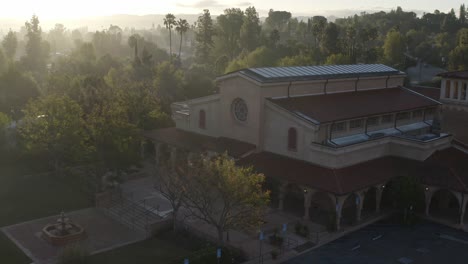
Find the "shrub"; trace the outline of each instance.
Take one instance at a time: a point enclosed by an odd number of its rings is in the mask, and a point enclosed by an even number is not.
[[[60,254],[58,263],[61,264],[86,264],[87,262],[88,253],[86,249],[79,245],[69,245],[71,246],[66,246]]]
[[[280,253],[276,250],[272,250],[274,251],[271,251],[271,255],[273,260],[277,259],[277,258],[279,254]]]
[[[275,230],[274,234],[273,234],[269,237],[270,243],[271,244],[275,246],[281,247],[283,243],[283,237],[279,236],[277,230]]]
[[[306,238],[309,236],[309,230],[308,226],[304,225],[299,222],[298,221],[295,225],[295,232],[296,234]]]

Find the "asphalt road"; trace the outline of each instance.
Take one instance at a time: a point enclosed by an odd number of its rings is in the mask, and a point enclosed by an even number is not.
[[[379,223],[368,226],[360,230],[345,236],[333,242],[283,263],[287,264],[341,264],[356,263],[363,264],[367,263],[372,264],[388,264],[392,263],[415,264],[425,264],[438,263],[449,264],[468,263],[468,234],[461,231],[440,225],[426,222],[422,222],[414,227],[406,227],[398,225]]]

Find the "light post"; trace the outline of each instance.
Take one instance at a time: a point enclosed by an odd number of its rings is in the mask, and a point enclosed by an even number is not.
[[[259,263],[263,263],[262,258],[262,242],[264,239],[264,233],[261,229],[260,231],[259,238]]]
[[[217,251],[217,263],[220,264],[220,262],[222,251],[221,253],[221,248],[218,248]]]

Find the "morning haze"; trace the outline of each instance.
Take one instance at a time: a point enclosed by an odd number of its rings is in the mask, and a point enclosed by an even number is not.
[[[107,0],[55,1],[11,0],[0,11],[0,264],[234,264],[387,263],[468,264],[468,220],[466,214],[468,199],[468,15],[465,3],[457,1],[312,0],[197,0],[187,1]]]

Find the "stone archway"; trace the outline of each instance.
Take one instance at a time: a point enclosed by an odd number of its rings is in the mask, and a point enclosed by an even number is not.
[[[352,193],[346,197],[341,209],[341,223],[343,226],[348,225],[348,226],[353,225],[357,223],[357,219],[356,216],[361,197],[354,193]]]
[[[362,212],[363,215],[371,214],[375,213],[376,209],[377,188],[378,187],[373,186],[367,190],[366,195],[365,193],[366,198],[363,203],[363,207]]]
[[[334,216],[335,212],[335,205],[334,200],[331,199],[330,194],[322,191],[316,191],[310,196],[311,201],[311,205],[309,209],[309,217],[312,222],[315,222],[324,226],[327,226],[333,223],[335,218]]]
[[[448,221],[456,223],[459,217],[460,211],[460,202],[458,197],[451,191],[447,189],[439,189],[434,191],[431,198],[429,206],[429,216],[450,220]]]

